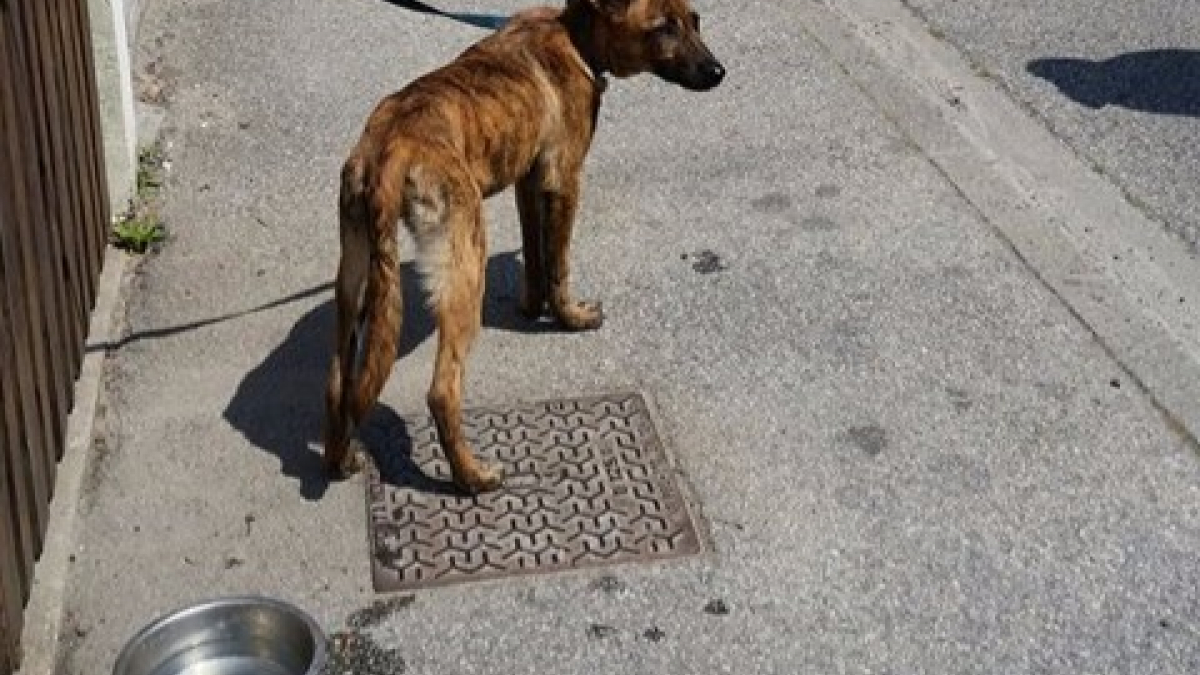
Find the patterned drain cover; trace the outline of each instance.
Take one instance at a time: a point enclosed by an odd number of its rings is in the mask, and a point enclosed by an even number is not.
[[[640,395],[619,396],[540,403],[505,409],[468,410],[464,415],[464,429],[480,456],[499,461],[506,472],[503,489],[474,498],[457,496],[448,482],[449,469],[438,446],[434,426],[428,416],[401,420],[381,447],[383,463],[368,475],[368,502],[375,590],[384,592],[598,565],[666,558],[701,552],[700,538]]]

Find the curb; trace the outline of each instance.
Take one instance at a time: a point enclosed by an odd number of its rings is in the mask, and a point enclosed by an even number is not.
[[[1133,205],[1108,177],[1093,170],[1068,146],[1028,113],[997,83],[977,73],[955,47],[933,36],[918,16],[899,0],[852,0],[841,4],[807,5],[800,12],[830,56],[888,117],[992,228],[1037,279],[1077,319],[1156,406],[1167,424],[1196,450],[1200,429],[1200,282],[1200,268],[1180,240]]]
[[[24,659],[16,675],[52,675],[56,672],[59,650],[59,636],[63,624],[65,599],[70,577],[71,558],[75,546],[81,487],[90,463],[92,446],[104,392],[104,367],[108,354],[107,350],[85,351],[74,389],[74,404],[68,418],[65,450],[57,471],[43,552],[35,567],[34,580],[24,613],[25,619],[21,640]],[[113,342],[118,336],[123,283],[131,256],[107,246],[88,331],[87,346]]]

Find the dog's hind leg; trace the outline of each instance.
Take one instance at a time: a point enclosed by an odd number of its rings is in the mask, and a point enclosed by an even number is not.
[[[453,480],[459,489],[472,494],[495,489],[502,483],[499,469],[476,458],[462,431],[462,400],[466,363],[472,343],[480,330],[484,287],[486,244],[483,221],[481,196],[475,186],[464,179],[447,191],[463,193],[452,195],[440,204],[432,204],[423,218],[419,215],[408,223],[418,242],[418,258],[424,277],[437,327],[438,341],[433,377],[427,399],[437,430],[440,443],[450,464]]]

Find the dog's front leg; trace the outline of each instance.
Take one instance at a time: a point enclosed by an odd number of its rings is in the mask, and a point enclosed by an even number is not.
[[[586,330],[599,328],[603,322],[603,312],[599,302],[577,301],[572,297],[569,280],[569,253],[571,236],[578,203],[579,189],[578,173],[572,172],[571,177],[555,188],[544,188],[542,194],[542,212],[545,224],[547,281],[551,309],[556,319],[564,326],[573,330]]]

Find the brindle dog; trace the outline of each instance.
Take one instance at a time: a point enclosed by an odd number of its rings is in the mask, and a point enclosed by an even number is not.
[[[514,183],[523,239],[524,275],[520,309],[532,319],[548,313],[568,330],[598,329],[603,319],[600,304],[575,300],[569,288],[568,250],[579,196],[582,166],[594,132],[606,73],[622,78],[646,72],[693,91],[717,87],[726,73],[699,36],[698,18],[686,0],[568,0],[564,9],[537,8],[516,15],[503,29],[477,43],[451,63],[416,80],[378,104],[342,171],[340,199],[341,256],[336,283],[336,348],[326,391],[325,465],[332,474],[346,477],[363,465],[354,431],[379,395],[394,363],[401,313],[397,222],[402,221],[416,243],[418,264],[438,330],[437,356],[427,400],[457,488],[473,494],[500,486],[501,471],[476,459],[461,430],[462,385],[469,348],[480,328],[486,264],[482,200]]]

